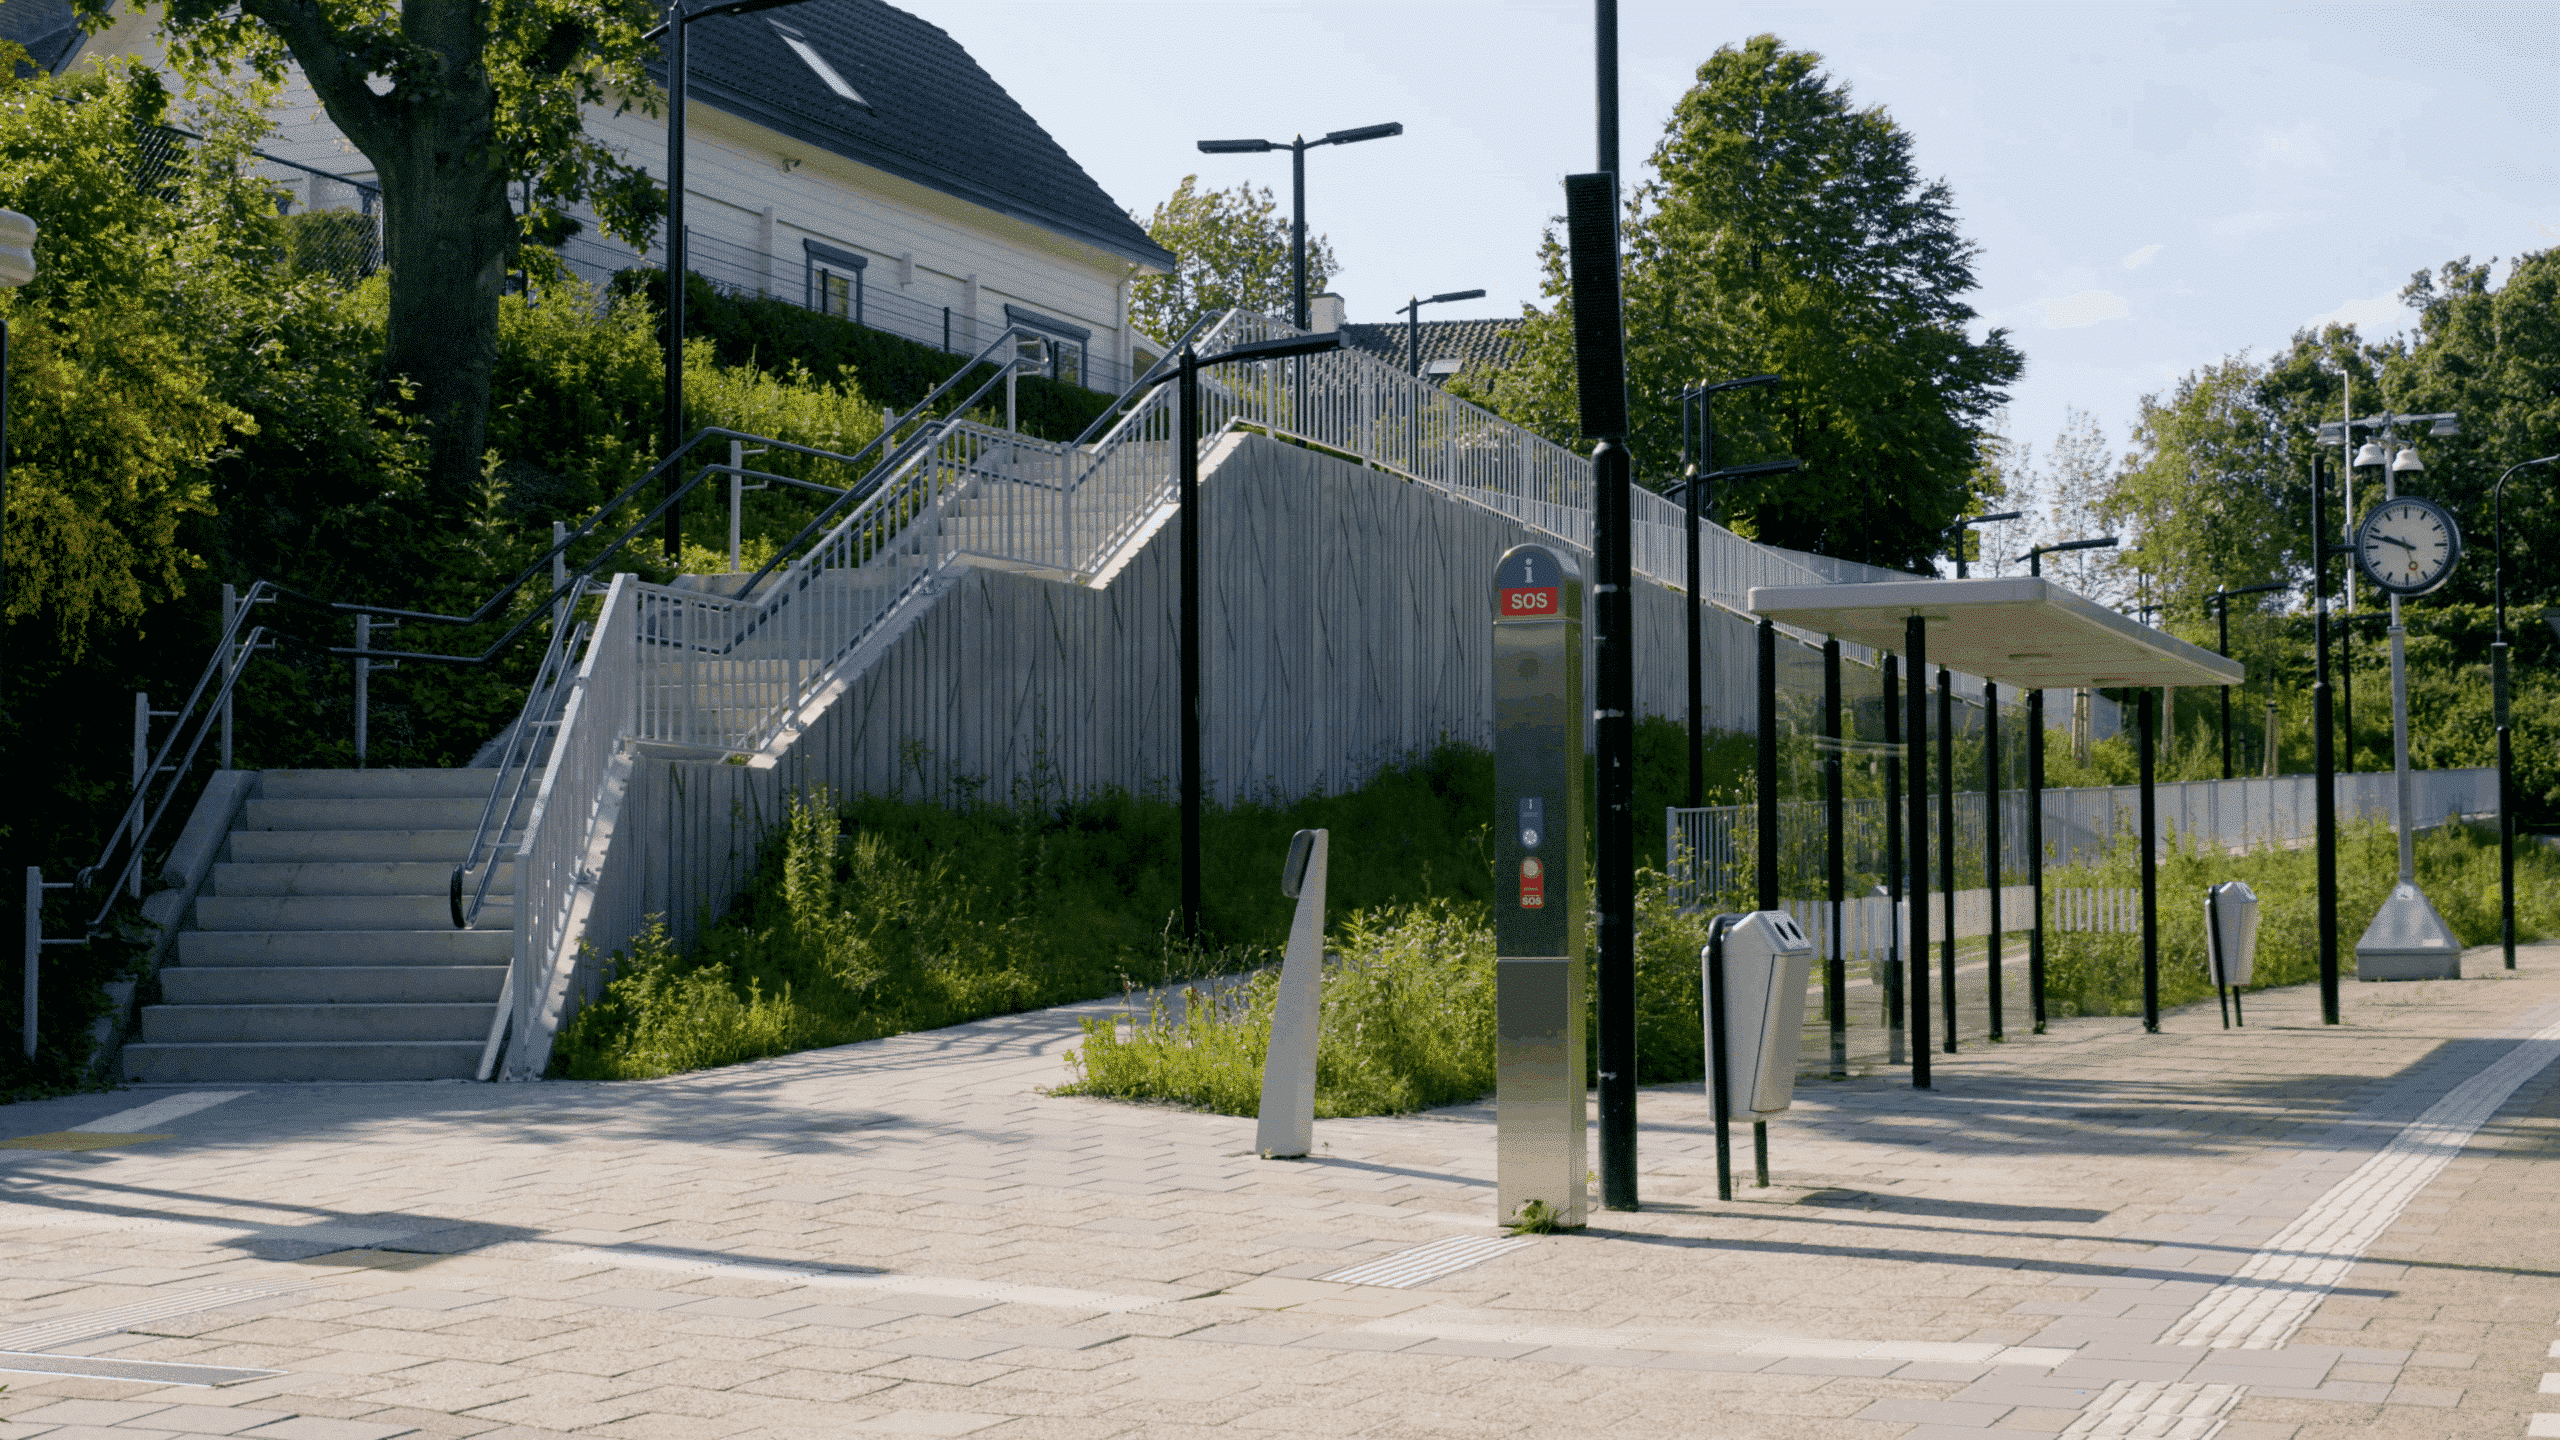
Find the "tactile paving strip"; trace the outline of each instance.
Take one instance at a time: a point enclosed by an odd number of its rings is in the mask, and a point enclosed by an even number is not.
[[[1415,1247],[1315,1277],[1324,1281],[1409,1289],[1536,1243],[1532,1237],[1478,1237],[1453,1237]]]

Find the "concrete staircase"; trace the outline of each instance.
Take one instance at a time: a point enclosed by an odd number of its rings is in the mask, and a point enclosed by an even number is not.
[[[155,1083],[468,1079],[475,1075],[513,945],[513,867],[502,864],[473,930],[453,929],[447,889],[498,775],[494,769],[266,771],[229,836],[160,977],[162,1002],[143,1009],[139,1039],[123,1049],[128,1078]]]

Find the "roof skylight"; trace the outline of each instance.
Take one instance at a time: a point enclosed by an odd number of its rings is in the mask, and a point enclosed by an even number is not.
[[[799,31],[779,21],[769,21],[778,36],[836,96],[849,103],[869,109],[868,103]]]

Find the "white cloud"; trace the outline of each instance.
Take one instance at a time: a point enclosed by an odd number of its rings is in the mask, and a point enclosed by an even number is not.
[[[2080,328],[2128,316],[2131,311],[2126,300],[2110,292],[2102,290],[2085,290],[2069,296],[2036,302],[2043,311],[2044,326],[2048,329]]]
[[[2352,324],[2366,340],[2376,339],[2399,328],[2404,310],[2395,290],[2371,298],[2346,300],[2331,311],[2309,317],[2305,325],[2314,331],[2331,324]]]
[[[2159,255],[2165,247],[2160,244],[2154,243],[2145,245],[2125,256],[2121,263],[2123,268],[2130,270],[2144,267]]]

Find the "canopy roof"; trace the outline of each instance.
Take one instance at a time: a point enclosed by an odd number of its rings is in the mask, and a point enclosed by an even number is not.
[[[1909,616],[1926,619],[1927,662],[2022,688],[2133,687],[2234,684],[2243,678],[2244,666],[2111,610],[2048,579],[2030,576],[1950,580],[1918,579],[1869,583],[1756,587],[1748,592],[1747,607],[1753,614],[1887,651],[1902,650]]]

